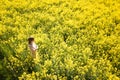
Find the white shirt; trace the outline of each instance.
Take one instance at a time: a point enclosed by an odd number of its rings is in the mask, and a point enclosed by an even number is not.
[[[29,44],[29,47],[32,52],[33,52],[38,49],[38,47],[33,41],[32,44]]]

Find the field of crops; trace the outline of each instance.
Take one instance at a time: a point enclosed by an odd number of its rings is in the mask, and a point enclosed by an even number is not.
[[[120,0],[0,0],[0,80],[120,80]],[[36,59],[32,59],[30,50],[28,46],[28,39],[31,35],[34,36],[36,44],[38,45],[37,57]]]

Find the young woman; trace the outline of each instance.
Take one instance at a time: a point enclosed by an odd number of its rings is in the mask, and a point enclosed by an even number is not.
[[[29,37],[28,40],[29,47],[31,51],[33,59],[34,58],[36,58],[36,51],[38,48],[38,46],[36,45],[33,37]]]

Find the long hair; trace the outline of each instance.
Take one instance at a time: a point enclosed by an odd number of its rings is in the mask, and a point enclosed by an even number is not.
[[[32,41],[34,41],[34,39],[35,38],[32,37],[28,38],[28,44],[31,44]]]

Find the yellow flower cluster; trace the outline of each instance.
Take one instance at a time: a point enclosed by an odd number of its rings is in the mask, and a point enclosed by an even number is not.
[[[120,78],[120,20],[120,9],[119,11],[120,4],[120,0],[0,0],[0,77],[4,80],[8,79],[15,80],[13,79],[26,80],[119,80]],[[37,54],[39,54],[35,60],[30,56],[31,53],[28,46],[28,38],[33,34],[35,41],[38,46]]]

